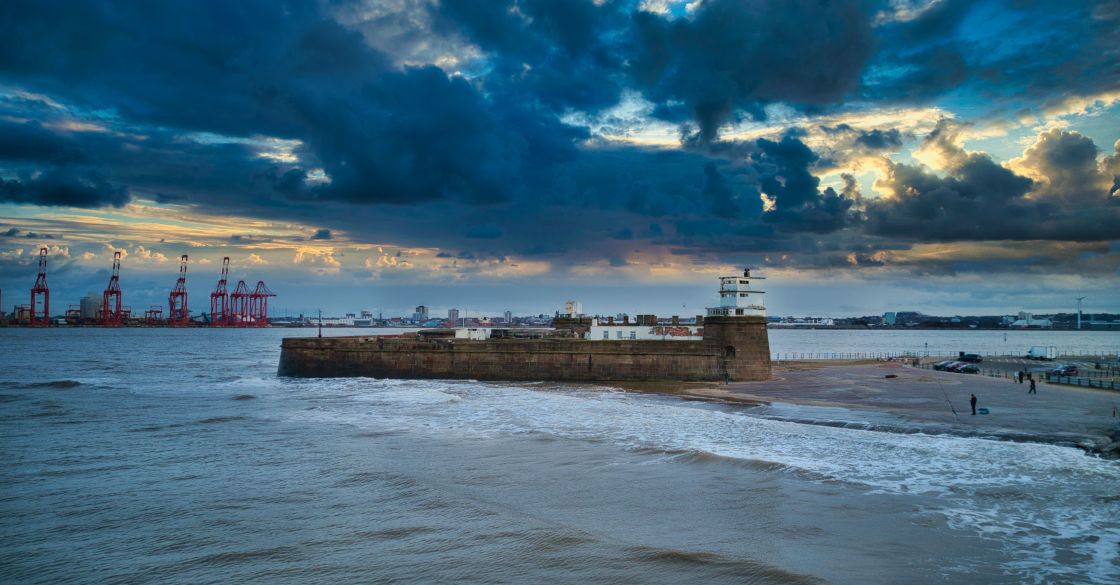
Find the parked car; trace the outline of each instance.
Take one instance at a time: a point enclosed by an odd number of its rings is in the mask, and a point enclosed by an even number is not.
[[[954,363],[946,367],[945,371],[955,372],[959,372],[961,368],[962,368],[968,365],[966,362],[955,361]]]
[[[938,362],[933,365],[933,370],[945,370],[949,366],[953,364],[957,363],[956,360],[943,360],[945,361]]]
[[[962,354],[959,358],[959,361],[967,362],[972,363],[978,363],[982,362],[982,358],[979,354],[970,353],[966,354]]]
[[[1072,377],[1080,375],[1078,369],[1075,365],[1062,365],[1048,371],[1048,375],[1057,376]]]
[[[980,368],[974,364],[966,364],[962,366],[957,370],[959,373],[977,374],[980,372]]]

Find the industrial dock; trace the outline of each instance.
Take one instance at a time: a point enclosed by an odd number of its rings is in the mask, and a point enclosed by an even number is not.
[[[51,291],[47,282],[48,248],[42,247],[39,253],[36,279],[30,291],[30,304],[14,306],[10,320],[0,309],[0,326],[9,325],[43,327],[62,325],[83,326],[118,327],[126,326],[171,327],[207,326],[212,327],[264,327],[269,325],[268,299],[276,296],[261,279],[251,291],[245,280],[239,280],[231,292],[229,288],[230,257],[223,257],[218,283],[210,295],[210,310],[193,319],[190,314],[187,281],[188,254],[180,257],[178,277],[168,296],[168,312],[165,318],[162,305],[151,305],[141,317],[136,315],[131,307],[124,304],[120,277],[122,254],[119,250],[114,252],[109,282],[101,295],[90,295],[81,299],[80,303],[69,305],[62,316],[51,314]],[[0,291],[0,307],[3,307],[3,291]]]

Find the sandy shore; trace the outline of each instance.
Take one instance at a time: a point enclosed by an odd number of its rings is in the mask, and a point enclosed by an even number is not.
[[[1002,379],[918,369],[895,362],[785,362],[775,365],[773,380],[724,384],[645,384],[624,386],[629,390],[763,406],[767,416],[833,424],[866,424],[867,428],[907,432],[939,432],[971,436],[992,436],[1013,440],[1081,445],[1092,452],[1106,449],[1120,430],[1120,418],[1113,417],[1115,408],[1120,415],[1120,392],[1038,383],[1038,394],[1027,394],[1029,386]],[[979,408],[988,408],[989,414],[971,415],[970,394],[976,394]],[[804,408],[777,408],[784,404]]]

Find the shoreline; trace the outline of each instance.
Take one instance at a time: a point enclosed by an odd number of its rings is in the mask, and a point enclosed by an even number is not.
[[[914,368],[895,361],[858,360],[837,362],[776,362],[772,380],[758,382],[712,383],[618,383],[610,385],[627,391],[725,403],[751,408],[757,416],[791,422],[906,434],[935,434],[1076,447],[1096,456],[1120,459],[1120,419],[1112,416],[1112,408],[1120,409],[1120,392],[1038,383],[1038,394],[1027,394],[1028,385],[999,379]],[[988,415],[971,415],[968,400],[973,393],[978,397],[978,407],[990,409]]]

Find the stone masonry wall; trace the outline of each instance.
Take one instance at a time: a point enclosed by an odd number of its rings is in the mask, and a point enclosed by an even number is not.
[[[762,317],[706,317],[704,321],[704,343],[718,347],[723,357],[723,366],[730,381],[750,381],[771,379],[771,367],[766,320]]]
[[[581,340],[562,341],[542,340],[441,341],[422,342],[387,339],[379,350],[376,338],[314,338],[310,339],[284,339],[279,374],[304,377],[362,376],[388,378],[438,378],[445,379],[586,381],[609,380],[722,380],[719,355],[699,342],[643,341],[592,342]]]

